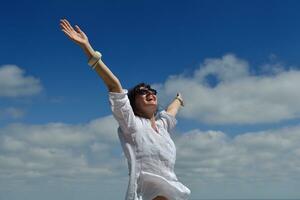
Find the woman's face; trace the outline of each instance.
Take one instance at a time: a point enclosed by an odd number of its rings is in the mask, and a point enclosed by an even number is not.
[[[143,87],[142,87],[140,88],[139,88],[138,92],[135,98],[135,103],[138,114],[139,112],[143,117],[144,115],[148,116],[152,115],[156,112],[157,106],[157,99],[156,92],[155,90]]]

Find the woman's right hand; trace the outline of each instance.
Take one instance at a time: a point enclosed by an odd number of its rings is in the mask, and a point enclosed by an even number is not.
[[[68,37],[70,39],[77,44],[82,47],[83,46],[88,44],[89,43],[88,38],[84,32],[78,27],[80,26],[75,25],[75,30],[66,19],[61,19],[60,21],[60,25],[61,29]]]

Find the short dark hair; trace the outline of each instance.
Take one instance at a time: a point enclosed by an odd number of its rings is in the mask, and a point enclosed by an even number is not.
[[[143,82],[138,84],[137,85],[130,89],[129,88],[128,95],[127,93],[130,103],[130,104],[132,108],[135,115],[137,115],[136,110],[137,112],[135,101],[135,99],[137,95],[137,91],[142,87],[149,89],[152,87],[150,85]],[[157,112],[156,110],[156,112],[155,115]]]

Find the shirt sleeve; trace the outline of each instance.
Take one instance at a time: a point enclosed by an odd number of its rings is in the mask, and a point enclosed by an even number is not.
[[[123,89],[122,93],[109,92],[109,100],[114,118],[117,120],[122,131],[126,133],[131,133],[135,131],[136,129],[136,121],[134,113],[130,104],[130,102],[127,95],[128,91],[125,89]]]
[[[159,115],[160,120],[162,120],[162,123],[165,129],[169,132],[174,128],[177,123],[177,121],[175,117],[169,114],[164,110],[160,112]]]

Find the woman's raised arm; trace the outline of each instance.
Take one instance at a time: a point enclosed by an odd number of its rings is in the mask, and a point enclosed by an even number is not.
[[[90,44],[88,38],[84,32],[76,25],[74,29],[66,19],[62,19],[61,21],[60,19],[60,25],[61,29],[68,37],[70,39],[82,48],[88,59],[89,60],[94,57],[96,57],[96,53]],[[121,84],[119,80],[104,63],[101,59],[95,64],[94,68],[98,74],[102,79],[110,92],[115,92],[119,93],[122,92],[122,88]]]
[[[177,93],[176,97],[174,99],[169,105],[166,110],[167,113],[175,117],[178,111],[181,106],[184,106],[184,102],[182,97],[180,93]]]

